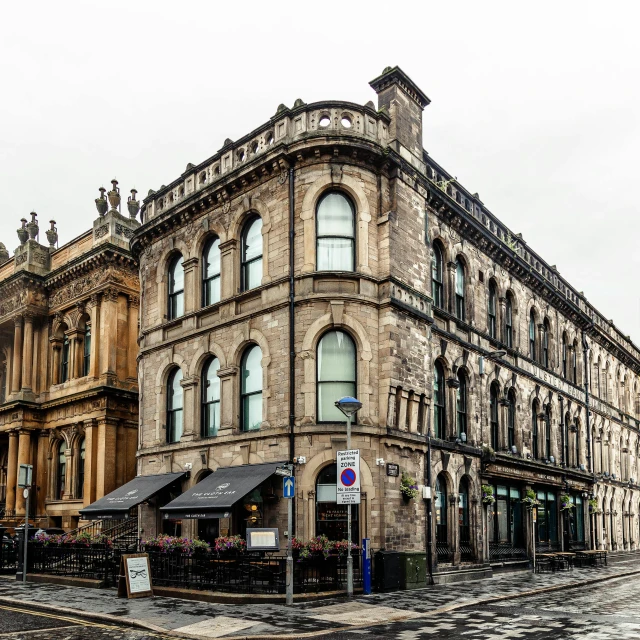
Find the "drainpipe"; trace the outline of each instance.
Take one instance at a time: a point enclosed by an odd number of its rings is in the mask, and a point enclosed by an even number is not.
[[[582,331],[583,361],[584,361],[584,385],[585,391],[586,419],[585,421],[587,433],[587,471],[592,474],[592,493],[595,486],[595,475],[593,471],[592,457],[591,453],[592,449],[592,437],[590,425],[589,385],[589,371],[587,353],[589,347],[584,329]],[[594,533],[591,529],[589,537],[590,547],[594,549]],[[623,531],[624,529],[624,516],[623,518]]]
[[[560,426],[561,436],[562,456],[561,455],[562,462],[562,466],[566,468],[568,465],[568,453],[566,444],[567,440],[566,428],[564,410],[564,401],[563,396],[559,395],[560,415]]]
[[[295,392],[296,388],[295,381],[295,299],[294,264],[295,214],[294,185],[294,169],[290,166],[289,171],[289,265],[290,272],[289,277],[289,462],[293,465],[295,454],[295,436],[294,432],[295,422]],[[292,505],[293,509],[293,531],[288,532],[291,539],[295,532],[295,498]]]
[[[427,448],[425,466],[426,485],[428,488],[427,497],[425,501],[426,519],[425,518],[426,528],[426,544],[428,580],[429,585],[434,585],[433,574],[433,542],[432,519],[432,492],[431,445],[431,423],[430,416],[431,412],[429,409],[427,421]]]

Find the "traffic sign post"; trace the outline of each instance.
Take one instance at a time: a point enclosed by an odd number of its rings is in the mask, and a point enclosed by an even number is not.
[[[347,552],[347,596],[353,596],[353,570],[352,545],[352,504],[360,504],[360,457],[359,450],[350,450],[350,443],[351,439],[350,420],[348,417],[347,451],[337,451],[337,504],[347,504],[348,547]]]
[[[292,465],[288,465],[283,465],[282,471],[279,475],[283,475],[283,496],[288,502],[288,520],[287,543],[286,576],[286,605],[293,605],[293,567],[292,544],[293,516],[293,500],[295,496],[295,478],[292,474],[293,469]],[[285,474],[285,466],[289,473]]]
[[[23,489],[23,496],[25,499],[25,522],[23,528],[22,542],[23,546],[22,582],[26,584],[27,572],[27,563],[28,541],[29,526],[30,490],[32,483],[33,466],[28,464],[20,464],[18,472],[18,486]]]

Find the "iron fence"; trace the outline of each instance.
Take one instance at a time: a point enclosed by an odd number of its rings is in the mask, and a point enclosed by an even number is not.
[[[16,573],[18,562],[18,552],[19,546],[17,540],[9,539],[2,539],[0,546],[0,573],[6,574],[7,573]]]
[[[525,548],[513,546],[511,543],[501,543],[489,542],[489,558],[490,562],[503,562],[525,560],[529,559]]]
[[[437,561],[440,563],[449,563],[453,562],[454,553],[452,548],[448,544],[447,542],[436,541],[436,547]]]

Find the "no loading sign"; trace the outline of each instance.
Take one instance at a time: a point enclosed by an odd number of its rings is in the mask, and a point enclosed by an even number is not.
[[[337,504],[360,504],[360,457],[359,450],[337,451],[337,466],[338,474],[336,492],[337,490]]]

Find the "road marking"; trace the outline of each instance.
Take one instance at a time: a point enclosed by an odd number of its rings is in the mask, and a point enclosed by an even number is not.
[[[0,605],[0,610],[10,611],[27,615],[31,615],[54,619],[73,623],[74,625],[78,625],[96,627],[108,629],[113,629],[113,626],[99,623],[96,623],[75,618],[37,611],[7,606],[5,605]]]
[[[74,629],[79,625],[71,625],[69,626],[57,627],[34,629],[28,630],[16,631],[4,633],[0,633],[0,637],[7,637],[16,638],[16,634],[20,634],[20,637],[25,636],[32,634],[41,633],[45,631],[50,631],[65,630]]]

